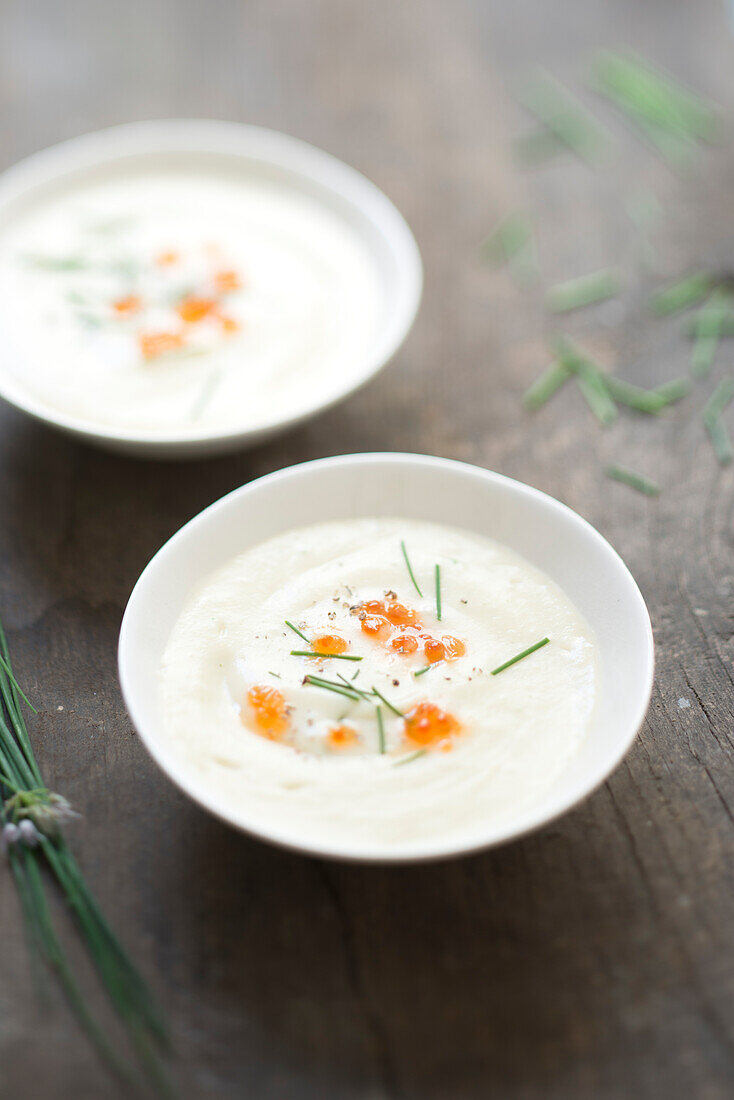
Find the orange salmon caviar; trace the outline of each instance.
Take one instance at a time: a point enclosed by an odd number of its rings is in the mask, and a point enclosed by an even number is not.
[[[436,705],[427,702],[423,702],[418,704],[405,714],[405,732],[407,737],[416,744],[423,746],[431,746],[446,741],[461,731],[461,726],[456,718]]]
[[[134,313],[140,310],[142,303],[140,298],[136,295],[131,294],[113,301],[112,308],[121,315]]]
[[[217,310],[216,316],[224,332],[230,334],[239,331],[240,325],[238,321],[233,318],[218,311]]]
[[[457,659],[466,653],[466,646],[462,641],[452,636],[446,635],[442,635],[442,642],[446,661],[452,661]]]
[[[332,747],[340,749],[347,747],[355,743],[357,739],[356,731],[350,726],[342,724],[331,729],[328,735],[329,741]]]
[[[278,689],[261,685],[255,685],[247,692],[247,700],[254,713],[254,720],[259,732],[271,739],[277,739],[285,732],[288,722],[288,712],[284,696]]]
[[[178,252],[171,250],[167,250],[158,254],[155,260],[156,264],[160,266],[169,266],[175,264],[179,258]]]
[[[185,341],[181,333],[165,332],[155,332],[153,333],[140,333],[139,338],[139,344],[142,355],[146,359],[152,359],[183,346]]]
[[[214,285],[219,293],[226,293],[238,290],[241,286],[241,281],[237,272],[233,270],[221,270],[214,275]]]
[[[400,654],[410,654],[416,652],[418,648],[418,639],[413,635],[401,634],[392,638],[389,645]]]
[[[444,659],[445,655],[444,644],[431,636],[426,636],[424,643],[424,651],[426,659],[430,663],[435,663]]]
[[[210,299],[197,297],[192,295],[185,298],[177,305],[177,311],[182,320],[187,323],[197,323],[203,320],[212,314],[216,308],[216,303]]]
[[[392,601],[387,604],[384,613],[386,617],[393,625],[402,627],[409,626],[420,629],[421,625],[417,612],[396,601]]]
[[[348,649],[348,644],[345,639],[337,635],[326,634],[318,637],[312,638],[311,643],[312,648],[318,653],[324,654],[335,655],[343,654]]]
[[[373,615],[365,615],[361,620],[361,628],[364,633],[373,638],[380,640],[384,640],[389,636],[391,628],[387,620],[379,616]]]

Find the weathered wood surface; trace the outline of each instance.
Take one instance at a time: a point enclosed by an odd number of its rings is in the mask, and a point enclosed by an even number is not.
[[[730,268],[734,232],[731,34],[723,4],[669,2],[402,0],[355,4],[329,0],[133,0],[125,6],[91,0],[5,0],[0,9],[0,164],[75,133],[133,118],[174,115],[231,117],[281,128],[323,146],[366,172],[395,199],[415,229],[426,262],[427,290],[419,322],[396,363],[362,394],[302,429],[246,455],[196,464],[156,465],[99,454],[42,429],[4,406],[0,411],[0,600],[19,673],[42,711],[33,731],[45,773],[86,815],[73,840],[92,885],[170,1013],[179,1053],[177,1068],[185,1097],[272,1100],[589,1100],[730,1097],[734,1089],[732,634],[734,469],[718,469],[697,418],[707,389],[655,424],[630,417],[604,435],[572,391],[532,418],[521,410],[520,391],[545,363],[542,286],[611,263],[627,273],[623,305],[589,311],[568,325],[631,378],[650,384],[687,372],[688,349],[674,321],[652,321],[644,305],[649,288],[690,264]],[[407,449],[466,459],[523,479],[564,499],[601,529],[627,559],[651,607],[658,649],[657,683],[649,716],[636,747],[609,783],[574,813],[522,843],[454,864],[390,870],[325,864],[276,851],[232,833],[189,805],[157,772],[133,734],[122,706],[115,671],[116,634],[127,595],[148,558],[180,524],[221,494],[262,473],[308,457],[371,449]],[[609,161],[595,171],[567,156],[528,175],[513,167],[510,141],[531,126],[508,93],[529,62],[539,61],[576,86],[593,48],[628,42],[724,105],[725,140],[681,183],[607,109],[597,109],[613,137]],[[0,1095],[89,1100],[116,1095],[54,992],[41,1004],[33,993],[15,896],[4,870],[0,872]],[[541,286],[522,292],[477,259],[477,243],[499,215],[518,201],[535,215],[543,277]],[[656,192],[665,210],[655,239],[657,272],[647,271],[624,202],[643,189]],[[665,491],[653,503],[602,477],[604,462],[620,458],[660,479]],[[716,371],[732,361],[731,341]]]

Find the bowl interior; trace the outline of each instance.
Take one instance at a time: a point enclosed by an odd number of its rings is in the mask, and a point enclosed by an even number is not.
[[[404,219],[386,196],[361,174],[330,155],[289,136],[257,127],[207,120],[158,120],[119,126],[61,143],[26,159],[0,175],[0,226],[14,219],[27,208],[74,187],[131,172],[190,169],[266,182],[306,195],[335,214],[364,244],[382,289],[382,313],[373,338],[361,351],[359,362],[346,364],[325,387],[320,385],[307,406],[287,418],[279,417],[275,400],[272,420],[249,429],[219,433],[195,428],[168,435],[103,426],[62,413],[24,384],[23,348],[10,348],[6,338],[0,368],[0,395],[42,420],[109,446],[150,454],[182,455],[223,450],[246,443],[253,444],[325,408],[357,389],[389,361],[407,335],[417,311],[422,289],[422,268],[417,245]]]
[[[626,566],[604,538],[575,513],[557,501],[518,482],[471,466],[422,455],[352,455],[303,464],[268,476],[243,487],[208,508],[177,533],[151,561],[135,587],[124,618],[120,641],[120,673],[124,697],[135,725],[157,762],[184,790],[214,813],[220,813],[213,797],[186,774],[160,738],[157,711],[157,673],[168,636],[192,590],[204,577],[250,546],[289,529],[323,521],[371,515],[400,516],[457,526],[503,542],[545,572],[565,591],[590,624],[600,649],[599,695],[588,737],[571,766],[535,807],[499,830],[479,823],[475,835],[462,852],[500,842],[530,830],[575,804],[603,781],[629,748],[646,712],[652,684],[653,648],[649,617],[643,599]],[[439,849],[434,845],[388,852],[319,850],[321,854],[392,860],[433,857],[456,852],[452,845]],[[225,815],[234,825],[299,849],[298,836],[263,834],[244,808],[237,818]]]

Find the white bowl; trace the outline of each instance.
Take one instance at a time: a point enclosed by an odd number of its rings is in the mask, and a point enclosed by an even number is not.
[[[575,806],[607,778],[628,751],[645,716],[652,688],[654,658],[651,626],[646,607],[632,575],[606,540],[582,518],[558,501],[517,481],[462,463],[427,456],[386,453],[342,456],[310,462],[270,474],[234,491],[200,513],[167,542],[147,566],[133,590],[122,623],[119,646],[119,671],[123,696],[131,718],[149,752],[169,778],[200,805],[237,828],[283,846],[328,857],[380,862],[401,862],[458,855],[506,842],[541,826]],[[158,673],[167,639],[193,588],[207,576],[247,548],[291,528],[330,520],[373,515],[399,516],[457,526],[501,541],[545,572],[565,591],[593,629],[599,649],[600,681],[598,699],[587,738],[570,767],[532,809],[500,827],[478,821],[473,836],[460,844],[433,841],[384,849],[339,845],[304,845],[295,828],[265,829],[245,804],[236,814],[223,810],[213,792],[188,771],[163,740],[157,707]]]
[[[250,176],[265,177],[307,194],[344,220],[366,245],[384,286],[385,314],[377,327],[373,343],[365,347],[359,361],[335,377],[329,387],[315,392],[295,416],[278,417],[276,400],[271,421],[256,428],[223,432],[187,431],[168,436],[105,426],[61,412],[35,395],[11,369],[0,365],[0,396],[23,411],[48,424],[105,448],[155,457],[187,457],[248,447],[315,415],[353,393],[379,372],[396,353],[413,324],[422,293],[422,265],[415,239],[401,214],[380,190],[359,173],[327,153],[282,133],[237,123],[206,120],[157,120],[128,124],[81,136],[41,151],[11,167],[0,176],[0,220],[12,218],[14,209],[51,189],[89,180],[100,172],[123,171],[128,167],[163,167],[178,162],[203,164],[234,163]]]

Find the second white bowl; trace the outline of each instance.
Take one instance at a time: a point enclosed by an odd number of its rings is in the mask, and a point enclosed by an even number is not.
[[[412,454],[364,454],[325,459],[276,472],[242,487],[205,510],[170,539],[148,565],[134,589],[123,620],[119,648],[119,672],[124,699],[141,738],[162,770],[196,802],[235,827],[282,845],[324,856],[367,861],[397,862],[457,855],[504,842],[537,828],[574,806],[603,782],[628,751],[646,714],[653,679],[653,642],[649,618],[642,596],[625,565],[606,540],[572,510],[545,494],[503,476],[457,462]],[[599,652],[599,682],[597,702],[586,741],[568,769],[535,805],[499,826],[479,820],[469,839],[392,845],[388,850],[369,843],[344,845],[337,835],[329,845],[304,843],[296,828],[264,826],[245,803],[234,812],[222,806],[204,781],[190,771],[163,738],[158,707],[158,671],[168,636],[192,591],[208,575],[251,546],[290,529],[325,521],[378,515],[428,521],[460,527],[503,543],[550,576],[572,600],[594,632]]]

